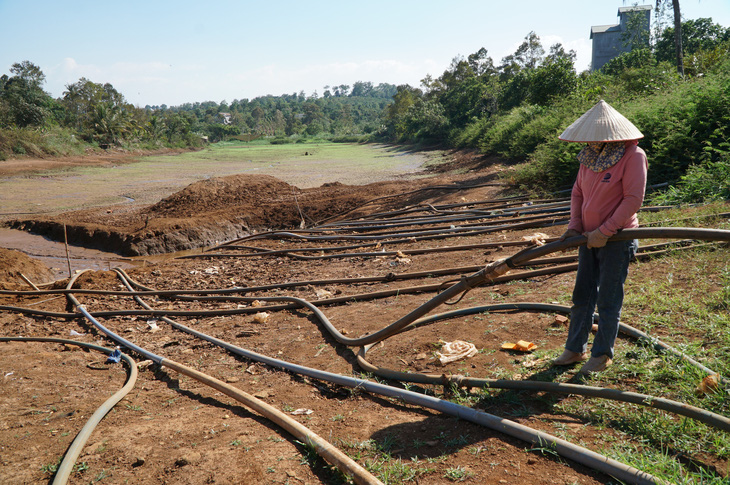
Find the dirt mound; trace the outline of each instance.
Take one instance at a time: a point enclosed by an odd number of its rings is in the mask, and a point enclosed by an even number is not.
[[[233,206],[246,206],[258,204],[264,202],[268,204],[292,200],[293,196],[301,193],[301,190],[272,176],[264,175],[233,175],[224,177],[207,179],[191,184],[182,190],[168,197],[153,205],[145,212],[152,217],[190,217],[203,215],[200,213],[228,210]]]
[[[67,236],[69,244],[118,253],[124,256],[141,256],[187,250],[213,245],[264,230],[289,230],[312,226],[342,213],[354,218],[357,209],[367,204],[366,211],[387,210],[397,205],[414,205],[440,193],[447,197],[455,196],[461,188],[491,181],[495,176],[493,172],[471,170],[484,162],[480,156],[472,153],[458,155],[458,162],[466,168],[460,175],[441,174],[407,180],[397,180],[359,185],[348,185],[337,182],[324,184],[320,187],[301,189],[270,175],[250,174],[211,178],[196,182],[150,206],[130,205],[96,208],[64,213],[56,216],[10,221],[7,226],[46,236],[59,242]]]
[[[351,211],[374,199],[405,192],[415,187],[426,185],[426,181],[376,183],[362,186],[350,186],[339,183],[303,190],[268,175],[234,175],[197,182],[149,207],[98,208],[71,212],[49,217],[10,221],[8,227],[44,235],[60,242],[67,236],[69,244],[113,252],[126,256],[150,255],[197,248],[215,244],[250,234],[251,232],[272,229],[298,229],[304,224],[310,226],[336,215]]]
[[[20,289],[18,288],[30,289],[28,285],[22,281],[21,273],[35,283],[47,282],[53,280],[53,274],[51,270],[39,261],[30,257],[24,253],[18,251],[0,248],[0,288],[5,289]]]

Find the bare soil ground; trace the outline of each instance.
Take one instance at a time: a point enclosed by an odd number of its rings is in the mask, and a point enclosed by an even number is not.
[[[225,381],[288,413],[304,407],[313,413],[293,416],[390,483],[579,484],[615,483],[610,477],[490,429],[400,401],[305,378],[237,357],[144,315],[104,319],[104,324],[137,345]],[[102,420],[82,453],[70,483],[271,484],[340,483],[341,478],[283,430],[228,397],[162,366],[143,367],[134,390]],[[269,176],[233,176],[196,183],[151,206],[128,209],[94,209],[16,223],[18,227],[56,234],[65,223],[74,242],[134,254],[149,254],[196,247],[267,229],[295,229],[347,213],[347,218],[424,204],[438,205],[482,201],[502,196],[504,188],[493,184],[503,165],[463,151],[425,178],[356,186],[337,184],[302,190]],[[0,342],[0,476],[3,483],[49,483],[55,465],[91,413],[125,382],[127,373],[121,364],[104,364],[105,356],[64,344]],[[367,283],[315,284],[314,280],[379,276],[485,264],[510,255],[521,248],[507,246],[420,254],[301,259],[287,254],[190,259],[147,259],[147,263],[128,272],[134,279],[154,289],[205,289],[262,286],[276,283],[309,282],[292,288],[255,291],[247,296],[264,297],[291,295],[314,301],[326,295],[343,296],[458,280],[458,275]],[[544,363],[561,349],[567,332],[550,312],[492,312],[429,325],[386,340],[367,353],[372,363],[401,371],[517,379],[559,379],[577,369],[553,370]],[[360,375],[355,349],[336,343],[307,310],[271,311],[265,322],[255,322],[253,312],[225,316],[177,318],[182,323],[238,346],[294,363],[345,375]],[[581,416],[562,413],[554,408],[565,398],[504,391],[461,390],[460,398],[471,406],[565,438],[598,451],[623,437],[620,431],[592,426]],[[347,336],[363,336],[383,328],[434,296],[433,290],[320,306],[325,315]],[[568,302],[574,275],[567,273],[472,289],[457,305],[440,311],[502,301]],[[111,347],[115,344],[84,320],[47,317],[3,310],[0,314],[1,335],[73,338]],[[526,227],[477,236],[383,244],[389,252],[492,242],[521,241],[538,230]],[[21,272],[38,283],[45,281],[43,269],[22,254],[2,252],[0,280],[5,288],[29,289],[18,277]],[[251,302],[174,301],[150,296],[146,302],[159,310],[251,309]],[[435,356],[440,341],[472,341],[481,352],[471,358],[441,367]],[[71,310],[62,296],[0,296],[0,303],[63,313]],[[282,237],[244,242],[248,246],[272,250],[346,246],[353,242],[308,242]],[[139,307],[129,297],[78,294],[78,298],[91,311]],[[109,270],[82,274],[75,288],[120,290],[120,280]],[[500,350],[502,342],[533,341],[540,350],[533,354]],[[699,452],[691,460],[727,473],[727,461]],[[647,262],[642,275],[662,270],[661,262]],[[563,225],[538,229],[552,236],[561,234]],[[446,390],[438,386],[423,386],[439,396]],[[620,339],[618,346],[633,345],[628,339]]]

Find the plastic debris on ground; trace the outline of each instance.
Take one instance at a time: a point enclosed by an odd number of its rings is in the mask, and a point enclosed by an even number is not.
[[[442,347],[436,354],[441,364],[443,365],[467,358],[472,357],[479,352],[474,344],[458,340],[451,342],[442,342]]]
[[[537,348],[537,345],[531,342],[521,340],[516,343],[506,343],[502,344],[501,348],[505,350],[511,350],[525,352],[529,352]]]
[[[106,363],[119,363],[121,359],[121,351],[119,347],[117,347],[108,357],[106,361]]]
[[[541,233],[536,233],[532,235],[524,236],[523,235],[522,239],[529,242],[534,245],[541,246],[545,244],[546,239],[551,238],[547,234]]]
[[[259,312],[254,315],[254,321],[255,323],[259,323],[261,324],[266,323],[269,317],[269,313],[265,312]]]

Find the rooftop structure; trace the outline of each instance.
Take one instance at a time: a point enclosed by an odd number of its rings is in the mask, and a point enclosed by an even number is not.
[[[631,51],[630,46],[626,45],[623,35],[628,29],[628,19],[633,14],[638,14],[643,15],[643,28],[648,32],[650,29],[650,18],[652,7],[651,5],[637,5],[639,6],[623,7],[618,9],[619,24],[611,25],[602,25],[592,26],[590,37],[592,40],[592,55],[591,70],[598,70],[609,61],[622,53]]]

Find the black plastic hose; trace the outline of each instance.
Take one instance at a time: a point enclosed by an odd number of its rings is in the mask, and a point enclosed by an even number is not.
[[[251,395],[224,382],[179,363],[153,353],[134,344],[108,329],[98,322],[72,294],[68,293],[67,298],[84,316],[94,326],[117,343],[131,349],[162,366],[166,366],[213,388],[237,400],[256,412],[277,424],[303,443],[317,452],[323,459],[337,467],[342,473],[348,476],[352,476],[356,483],[370,485],[383,485],[382,482],[345,454],[315,433],[284,413]],[[83,273],[78,273],[69,280],[68,289],[72,287],[76,278]]]
[[[436,410],[486,427],[541,447],[547,447],[564,457],[627,482],[637,484],[651,484],[660,483],[656,478],[649,474],[564,440],[506,419],[447,401],[371,381],[344,376],[310,368],[268,357],[244,349],[192,329],[167,318],[163,318],[175,328],[224,348],[235,354],[285,370],[340,385],[400,399],[406,402]],[[124,271],[116,269],[122,280],[131,290],[131,283],[125,279]],[[141,300],[136,300],[146,306]]]

